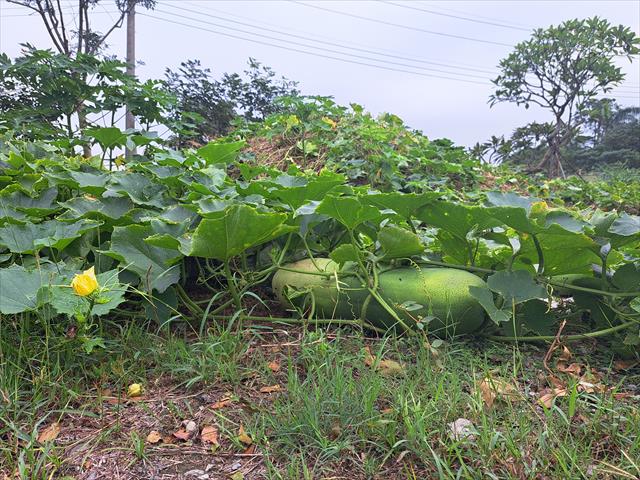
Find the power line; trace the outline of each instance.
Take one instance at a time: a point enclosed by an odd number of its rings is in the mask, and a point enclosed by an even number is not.
[[[447,7],[438,6],[439,10],[442,10],[462,15],[466,15],[471,14],[467,11],[454,9]],[[473,13],[473,16],[477,18],[503,23],[508,22],[503,19],[499,19],[492,17],[480,15]],[[509,24],[516,26],[524,27],[528,29],[528,30],[532,30],[536,28],[535,26],[518,22],[508,21]],[[411,2],[414,3],[425,4],[429,7],[432,2],[426,1],[420,1],[418,2]]]
[[[411,74],[425,77],[442,79],[461,82],[488,86],[490,83],[443,76],[387,67],[380,65],[356,61],[328,55],[292,48],[276,44],[265,42],[244,37],[237,35],[221,32],[214,30],[189,24],[151,15],[146,13],[138,13],[140,15],[162,21],[200,30],[253,43],[270,46],[281,49],[323,58],[330,59],[346,63],[371,67],[384,70]]]
[[[157,12],[179,17],[184,19],[218,27],[233,31],[268,39],[295,45],[306,48],[310,48],[334,54],[342,55],[369,61],[379,62],[385,64],[417,69],[432,72],[443,73],[447,75],[462,75],[468,78],[477,78],[483,80],[489,80],[485,76],[475,75],[467,73],[461,73],[418,66],[386,60],[381,60],[377,58],[321,47],[306,43],[302,43],[244,30],[234,28],[217,23],[186,16],[158,9]],[[178,7],[173,7],[178,9],[185,10]],[[202,13],[196,11],[195,13]],[[284,32],[282,35],[286,35]]]
[[[514,45],[501,42],[498,42],[471,37],[434,31],[412,26],[401,24],[364,16],[341,11],[315,5],[309,4],[296,0],[292,0],[291,2],[302,6],[332,13],[371,22],[404,29],[435,35],[488,44],[509,47],[514,47]]]
[[[407,5],[390,1],[382,0],[383,3],[403,8],[446,17],[453,18],[476,23],[489,25],[521,31],[530,32],[528,28],[519,27],[491,21],[480,20],[475,18],[471,18],[458,15],[444,13],[428,9],[421,8],[410,5]]]
[[[426,60],[382,53],[374,50],[349,46],[346,46],[344,42],[340,43],[314,39],[307,36],[284,32],[280,30],[272,29],[258,26],[254,24],[232,20],[220,16],[208,14],[198,10],[192,10],[182,7],[178,7],[167,5],[171,8],[219,19],[225,21],[275,33],[281,35],[304,39],[313,42],[329,45],[336,46],[343,49],[360,51],[376,55],[419,63],[431,64],[452,69],[465,70],[465,76],[467,70],[494,75],[496,71],[491,71],[484,69],[477,69],[472,67],[466,68],[444,63],[434,62]],[[460,74],[456,72],[450,72],[433,69],[425,69],[428,70],[437,71],[448,74]],[[416,66],[408,65],[400,63],[399,66],[407,66],[413,68],[423,68]],[[303,44],[299,44],[306,47],[315,48],[319,47]],[[369,60],[382,61],[377,59],[373,59],[369,57],[360,57]],[[336,53],[344,54],[342,52],[337,52],[334,50],[327,50]],[[220,26],[219,24],[211,23],[211,25]],[[168,12],[161,12],[162,13],[173,14]],[[198,19],[193,19],[197,21],[202,21]],[[221,27],[230,29],[230,27]],[[486,77],[477,77],[481,79]],[[244,31],[246,33],[253,33]]]

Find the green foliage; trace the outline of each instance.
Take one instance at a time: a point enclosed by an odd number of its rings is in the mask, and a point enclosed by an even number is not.
[[[254,59],[249,59],[249,67],[242,76],[236,73],[231,74],[225,73],[220,80],[213,78],[210,69],[202,67],[199,60],[189,60],[182,63],[176,71],[167,68],[165,75],[165,88],[176,96],[177,100],[171,111],[171,118],[184,124],[184,129],[176,133],[173,143],[178,146],[183,146],[206,143],[213,138],[228,134],[237,116],[250,121],[259,121],[278,110],[276,99],[283,96],[298,94],[297,83],[282,77],[278,80],[275,73],[271,68],[263,66]]]
[[[640,40],[632,30],[622,25],[615,27],[606,20],[595,17],[587,20],[569,20],[557,26],[535,30],[531,39],[517,44],[513,52],[500,62],[501,74],[493,81],[497,88],[491,98],[491,105],[501,102],[513,102],[526,108],[533,104],[549,110],[553,116],[552,131],[547,135],[548,149],[539,166],[547,166],[549,177],[558,176],[563,170],[560,162],[561,150],[575,135],[576,124],[588,105],[598,94],[608,92],[625,78],[622,69],[614,64],[615,56],[626,56],[630,61],[639,51]]]

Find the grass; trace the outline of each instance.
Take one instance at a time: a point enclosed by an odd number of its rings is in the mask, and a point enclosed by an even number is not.
[[[306,330],[274,325],[237,334],[213,329],[201,336],[179,331],[158,335],[147,327],[130,321],[124,329],[111,324],[104,327],[105,348],[87,354],[58,327],[36,317],[3,318],[0,330],[0,474],[26,479],[73,478],[146,478],[159,472],[171,478],[192,470],[215,471],[229,477],[238,470],[247,478],[300,479],[341,478],[484,478],[507,479],[542,478],[640,478],[639,371],[615,372],[610,358],[588,343],[577,348],[574,360],[600,373],[599,384],[607,386],[605,393],[583,391],[576,377],[557,371],[553,374],[567,386],[567,394],[545,409],[537,401],[550,373],[542,365],[545,347],[504,345],[461,340],[444,344],[434,352],[423,340],[395,338],[362,338],[350,330]],[[187,442],[170,437],[188,420],[218,428],[220,446],[204,445],[197,435]],[[499,395],[490,408],[477,383],[487,376],[513,386],[508,395]],[[38,434],[53,422],[60,422],[60,434],[53,442],[39,443]],[[453,435],[450,424],[460,418],[473,422],[467,437]],[[139,402],[125,398],[128,384],[143,383],[146,395]],[[153,445],[145,439],[151,429],[160,432],[165,441]],[[252,446],[238,439],[240,426],[252,439]],[[281,392],[265,393],[261,388],[280,384]],[[401,368],[379,368],[389,359]],[[212,407],[223,399],[227,402],[221,409]]]

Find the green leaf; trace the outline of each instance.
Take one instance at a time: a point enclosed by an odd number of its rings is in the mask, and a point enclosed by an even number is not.
[[[0,313],[7,315],[20,313],[36,309],[38,305],[38,292],[43,285],[48,285],[57,280],[57,274],[42,270],[27,270],[23,267],[18,265],[13,265],[4,269],[0,269]]]
[[[394,225],[387,225],[378,233],[378,240],[383,251],[385,259],[406,258],[416,255],[421,255],[424,251],[424,246],[417,235],[407,230]]]
[[[503,324],[501,323],[511,321],[512,316],[510,311],[506,310],[500,309],[495,305],[492,292],[487,287],[469,286],[469,292],[482,306],[493,321],[498,325]]]
[[[314,213],[327,215],[335,219],[345,226],[347,229],[352,230],[364,222],[382,218],[382,215],[379,209],[370,205],[366,204],[358,197],[346,197],[326,196],[316,209]]]
[[[178,307],[178,298],[174,287],[170,287],[162,293],[154,291],[151,297],[143,300],[145,311],[147,318],[153,319],[158,326],[162,325],[172,317],[178,315],[177,309]]]
[[[486,193],[488,205],[497,206],[516,207],[524,209],[527,214],[530,212],[532,204],[540,201],[540,199],[535,197],[524,197],[511,192],[506,192],[492,191]]]
[[[189,255],[226,261],[252,247],[268,242],[288,232],[294,231],[296,227],[283,225],[287,218],[286,214],[270,213],[261,213],[253,208],[246,205],[232,205],[226,209],[221,217],[211,219],[207,218],[203,219],[194,232],[190,246],[186,252],[183,244],[182,252]]]
[[[37,197],[32,197],[27,195],[20,191],[15,191],[11,193],[0,195],[0,213],[7,207],[26,213],[30,216],[37,217],[43,217],[52,213],[60,208],[55,202],[58,194],[57,188],[51,188],[41,192]]]
[[[117,172],[112,175],[112,180],[107,190],[102,197],[119,197],[126,195],[135,203],[139,205],[152,206],[159,208],[164,208],[169,202],[164,198],[163,194],[167,187],[158,182],[154,182],[150,177],[141,173]]]
[[[243,141],[236,141],[238,142],[227,143],[211,142],[205,146],[198,149],[197,151],[198,155],[202,157],[208,165],[221,163],[226,164],[234,163],[240,151],[247,143]]]
[[[70,175],[78,184],[80,190],[87,192],[94,195],[98,195],[106,189],[106,184],[110,175],[106,174],[101,174],[71,171]]]
[[[125,144],[127,139],[126,134],[116,127],[96,127],[94,128],[89,128],[84,130],[84,133],[94,138],[104,150],[126,145]]]
[[[172,265],[179,260],[180,255],[173,251],[148,244],[145,239],[154,234],[152,226],[134,225],[123,227],[115,227],[111,237],[110,250],[102,252],[121,261],[123,267],[137,274],[140,278],[146,291],[157,290],[162,294],[169,286],[178,282],[180,275],[179,265]]]
[[[630,215],[626,213],[622,213],[620,217],[613,221],[608,231],[614,234],[624,236],[631,236],[640,233],[640,216]]]
[[[316,178],[311,180],[304,186],[291,187],[273,191],[266,195],[280,200],[290,206],[294,211],[309,201],[318,200],[322,200],[326,194],[335,188],[336,186],[344,184],[345,180],[344,176],[339,174],[328,172],[322,172],[322,174]]]
[[[382,210],[392,210],[405,219],[408,219],[414,215],[416,211],[428,204],[441,195],[439,192],[427,192],[419,194],[392,192],[389,193],[384,193],[368,195],[362,199],[366,202]]]
[[[87,196],[73,198],[61,205],[65,207],[77,217],[85,216],[95,218],[105,218],[113,220],[118,220],[134,208],[134,204],[126,197],[116,197],[96,198]]]
[[[37,224],[27,223],[23,225],[8,224],[4,227],[0,228],[0,245],[7,247],[12,253],[33,253],[45,247],[54,248],[60,251],[66,247],[75,239],[80,237],[84,233],[101,225],[103,223],[92,220],[82,219],[73,223],[67,223],[56,220],[52,220]]]
[[[612,279],[612,283],[621,290],[626,291],[636,291],[640,290],[640,268],[633,263],[629,263],[622,266],[615,271]]]
[[[487,282],[490,289],[495,292],[500,294],[505,300],[505,307],[509,307],[514,303],[516,304],[538,298],[543,298],[547,296],[547,292],[544,287],[536,283],[531,274],[524,270],[517,270],[513,271],[499,271],[488,277]]]
[[[342,244],[332,251],[329,255],[330,259],[342,266],[347,262],[358,262],[361,257],[361,252],[355,247],[351,244]]]

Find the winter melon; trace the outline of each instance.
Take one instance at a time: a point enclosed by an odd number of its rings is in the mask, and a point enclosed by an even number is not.
[[[422,268],[405,267],[385,271],[380,274],[378,293],[409,327],[413,327],[419,318],[428,321],[428,331],[440,336],[470,333],[479,329],[485,318],[483,307],[469,293],[469,286],[486,286],[482,279],[466,271],[447,268]],[[360,316],[369,295],[367,288],[354,276],[341,274],[336,263],[328,259],[316,259],[314,263],[307,259],[286,266],[287,270],[278,270],[273,279],[272,286],[275,294],[281,304],[291,307],[291,303],[298,307],[308,308],[312,297],[315,302],[315,309],[317,317],[353,319]],[[365,318],[372,325],[387,329],[396,327],[397,321],[376,299],[371,298],[366,305]],[[338,274],[331,277],[313,275],[317,272]],[[303,292],[298,296],[287,294],[296,291]]]

